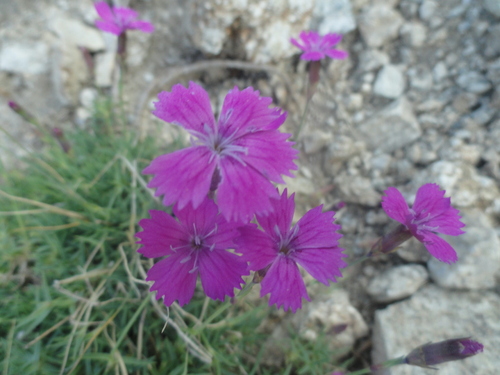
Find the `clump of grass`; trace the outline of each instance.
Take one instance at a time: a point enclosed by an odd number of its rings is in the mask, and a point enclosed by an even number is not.
[[[0,298],[0,366],[5,374],[209,374],[263,374],[276,372],[260,365],[259,353],[266,338],[256,330],[269,311],[266,306],[256,307],[239,300],[230,307],[207,299],[199,291],[186,309],[174,304],[169,312],[149,291],[149,285],[144,281],[146,272],[153,263],[138,254],[134,236],[138,219],[146,217],[148,209],[165,209],[147,188],[140,171],[156,156],[180,148],[180,142],[162,146],[152,137],[137,139],[136,131],[126,126],[121,116],[117,115],[110,101],[102,98],[97,103],[88,129],[65,133],[65,139],[70,148],[68,153],[55,140],[50,140],[44,151],[27,159],[23,170],[1,170],[3,182],[0,192]],[[305,357],[300,354],[289,361],[289,374],[295,363],[303,365]]]

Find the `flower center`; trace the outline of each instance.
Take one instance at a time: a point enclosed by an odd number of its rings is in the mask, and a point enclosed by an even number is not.
[[[278,238],[278,253],[286,256],[291,254],[296,251],[295,247],[292,244],[292,242],[295,238],[299,230],[299,226],[297,225],[293,226],[291,230],[290,230],[284,235],[280,232],[279,227],[275,224],[274,231]]]

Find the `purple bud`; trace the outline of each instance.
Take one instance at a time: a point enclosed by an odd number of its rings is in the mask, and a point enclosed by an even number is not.
[[[17,112],[18,112],[22,109],[21,108],[17,103],[13,101],[9,101],[8,104],[11,109]]]
[[[429,368],[432,366],[446,362],[464,359],[479,353],[483,351],[484,346],[480,343],[469,338],[457,338],[434,343],[429,343],[421,346],[415,349],[406,356],[405,360],[406,364]]]

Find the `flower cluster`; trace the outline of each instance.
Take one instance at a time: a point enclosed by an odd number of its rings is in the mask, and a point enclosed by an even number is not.
[[[298,153],[288,139],[290,135],[278,131],[287,114],[278,108],[271,108],[271,98],[262,97],[253,88],[229,90],[217,121],[214,116],[208,94],[197,84],[190,82],[188,88],[176,84],[170,92],[160,92],[153,114],[163,120],[184,128],[192,136],[191,146],[156,158],[142,173],[154,175],[148,186],[156,189],[156,196],[163,196],[163,203],[167,206],[173,205],[173,213],[176,219],[163,211],[150,211],[151,218],[139,221],[143,231],[137,234],[141,246],[139,252],[150,258],[166,257],[149,270],[147,279],[154,282],[151,290],[158,291],[157,298],[163,297],[167,306],[177,300],[182,306],[192,298],[198,274],[205,294],[212,299],[221,299],[234,296],[234,289],[240,289],[244,281],[242,277],[255,270],[262,279],[261,295],[270,294],[270,303],[294,311],[301,307],[302,298],[309,299],[298,264],[319,281],[327,285],[341,276],[340,269],[347,264],[341,259],[346,256],[338,245],[340,226],[333,224],[334,212],[322,212],[322,206],[314,208],[293,226],[294,196],[289,197],[286,189],[281,195],[272,182],[283,183],[282,175],[292,176],[291,171],[297,168],[293,161]],[[250,222],[255,216],[262,230]]]

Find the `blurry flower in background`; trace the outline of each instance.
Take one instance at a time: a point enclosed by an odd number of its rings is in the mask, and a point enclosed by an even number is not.
[[[342,277],[340,270],[347,265],[341,258],[348,257],[338,245],[338,240],[343,236],[337,232],[342,227],[333,223],[335,213],[332,211],[322,212],[322,205],[309,211],[292,227],[292,222],[295,206],[293,193],[288,199],[286,188],[279,199],[273,199],[274,211],[267,215],[257,215],[257,220],[264,231],[259,230],[256,224],[249,224],[239,229],[241,236],[235,240],[238,252],[242,253],[244,260],[249,262],[249,268],[256,271],[261,280],[261,297],[270,293],[269,305],[277,304],[277,308],[283,307],[285,311],[291,309],[293,313],[302,306],[302,298],[310,301],[305,285],[299,270],[298,265],[304,268],[310,275],[323,284],[328,285],[330,281],[335,282],[337,277]]]
[[[137,20],[138,14],[137,12],[129,8],[123,7],[110,7],[104,0],[99,2],[95,3],[95,8],[101,19],[95,22],[96,27],[97,27],[103,31],[111,33],[118,36],[129,29],[132,30],[136,29],[146,33],[150,33],[154,31],[154,27],[150,22]]]
[[[460,221],[459,210],[452,208],[450,198],[444,198],[445,191],[440,189],[438,185],[429,183],[420,187],[417,192],[414,205],[410,209],[398,188],[391,187],[384,191],[386,195],[382,199],[382,206],[387,215],[391,218],[403,224],[405,230],[410,232],[408,238],[413,236],[425,246],[432,256],[443,262],[452,263],[457,261],[457,255],[454,249],[444,240],[435,234],[439,233],[447,235],[456,236],[465,233],[460,229],[466,225]]]
[[[342,40],[342,35],[330,33],[323,36],[314,31],[302,31],[299,36],[298,40],[294,38],[291,38],[291,43],[305,52],[301,56],[301,60],[317,61],[322,59],[327,56],[333,59],[344,59],[348,57],[348,52],[332,48]]]
[[[238,233],[236,224],[227,222],[218,212],[217,204],[206,198],[195,211],[190,204],[183,209],[179,209],[177,205],[173,207],[173,212],[178,221],[164,211],[150,210],[151,219],[142,219],[138,224],[144,229],[135,236],[141,239],[137,243],[142,245],[138,252],[149,258],[167,257],[158,262],[148,271],[146,280],[154,282],[150,290],[158,292],[156,298],[164,297],[164,304],[169,307],[176,299],[181,306],[190,301],[195,290],[198,273],[205,294],[212,299],[224,300],[225,296],[234,297],[234,288],[241,289],[243,275],[248,275],[247,266],[241,257],[226,250],[234,248],[233,239]]]

